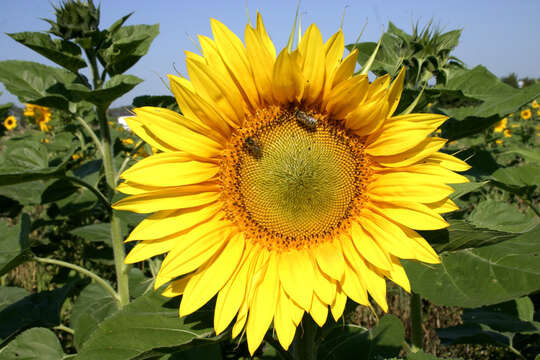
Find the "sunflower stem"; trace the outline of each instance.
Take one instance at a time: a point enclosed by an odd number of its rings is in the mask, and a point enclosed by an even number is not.
[[[318,330],[317,324],[312,320],[310,316],[305,315],[302,321],[302,325],[301,329],[297,329],[297,331],[290,350],[293,359],[298,360],[316,360],[318,347],[316,342]]]
[[[117,289],[120,299],[120,305],[121,307],[129,303],[128,273],[129,267],[124,263],[125,253],[120,221],[115,211],[109,209],[110,213],[111,233],[117,282]],[[97,115],[100,126],[101,135],[103,143],[103,161],[107,185],[108,189],[107,193],[109,201],[111,203],[114,195],[115,195],[117,182],[112,149],[112,142],[110,129],[106,114],[106,107],[97,106]]]
[[[423,340],[422,321],[422,303],[421,297],[419,294],[412,292],[410,299],[410,307],[411,329],[411,338],[412,346],[411,351],[416,352],[422,349]]]

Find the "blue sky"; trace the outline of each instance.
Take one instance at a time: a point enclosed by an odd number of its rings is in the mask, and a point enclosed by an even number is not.
[[[403,1],[303,0],[301,4],[302,22],[303,29],[313,22],[318,25],[325,39],[329,37],[338,29],[345,6],[346,12],[343,29],[346,43],[354,42],[367,20],[367,25],[361,41],[377,41],[390,20],[399,27],[410,32],[412,22],[419,21],[421,26],[432,19],[446,31],[463,27],[461,41],[454,53],[470,67],[482,64],[499,77],[515,71],[520,77],[540,77],[540,44],[537,37],[540,32],[540,0],[505,1],[501,0]],[[114,103],[113,106],[128,105],[134,96],[150,94],[155,95],[167,94],[168,91],[159,78],[174,72],[173,63],[180,72],[185,74],[184,50],[198,51],[186,33],[195,38],[197,34],[211,35],[209,18],[213,17],[223,22],[242,38],[247,18],[245,0],[230,1],[204,0],[101,0],[101,28],[107,27],[118,18],[130,12],[136,11],[127,24],[149,24],[160,23],[160,32],[146,56],[127,72],[146,80],[130,93]],[[10,38],[5,33],[25,31],[45,31],[50,26],[39,18],[55,18],[50,2],[58,4],[58,0],[16,0],[3,3],[0,18],[0,60],[14,59],[36,61],[52,64]],[[283,47],[289,35],[296,7],[296,0],[249,0],[247,5],[253,20],[258,9],[261,13],[268,31],[277,48]],[[11,101],[18,103],[15,97],[5,92],[4,86],[0,84],[0,103]]]

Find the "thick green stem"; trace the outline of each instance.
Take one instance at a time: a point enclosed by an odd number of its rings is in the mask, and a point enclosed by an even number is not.
[[[85,50],[86,55],[89,61],[92,75],[93,81],[94,90],[99,89],[102,87],[103,82],[98,70],[97,60],[96,56],[93,50]]]
[[[99,151],[102,156],[104,155],[103,147],[100,141],[93,130],[84,119],[77,115],[76,119],[85,129],[88,133],[94,142]]]
[[[120,300],[118,295],[116,292],[107,281],[96,274],[84,268],[74,264],[60,260],[44,258],[34,257],[34,260],[43,263],[52,264],[72,269],[80,273],[89,277],[95,281],[100,285],[108,292],[112,295],[113,298],[119,301]]]
[[[295,337],[289,351],[291,354],[293,359],[298,360],[317,360],[317,355],[318,345],[316,341],[318,329],[317,325],[309,315],[305,315],[302,321],[301,326],[297,329]]]
[[[125,253],[121,228],[120,220],[114,211],[111,208],[111,236],[113,248],[118,290],[121,306],[128,304],[129,300],[128,275],[129,267],[124,263]],[[108,188],[108,197],[110,203],[114,195],[117,183],[116,178],[116,173],[112,149],[112,143],[110,130],[106,114],[106,108],[97,106],[97,115],[100,127],[103,144],[103,161],[106,180]]]
[[[416,352],[422,349],[423,342],[422,319],[422,301],[420,295],[412,292],[410,298],[410,307],[411,329],[411,333],[412,351]]]

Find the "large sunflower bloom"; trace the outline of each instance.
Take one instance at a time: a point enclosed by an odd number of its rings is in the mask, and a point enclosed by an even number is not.
[[[281,346],[288,348],[304,313],[309,313],[317,324],[324,325],[330,310],[335,320],[342,316],[347,298],[370,307],[368,294],[383,310],[387,310],[385,277],[409,291],[410,285],[399,259],[413,259],[438,264],[439,258],[427,242],[414,230],[430,230],[448,227],[447,222],[439,214],[457,209],[448,196],[454,191],[446,184],[465,182],[466,178],[453,172],[469,169],[466,163],[439,151],[446,141],[431,135],[447,118],[436,114],[393,115],[402,93],[404,70],[391,85],[389,76],[383,76],[370,83],[366,75],[354,75],[356,49],[343,60],[344,42],[341,30],[324,43],[317,26],[311,24],[295,51],[282,50],[278,56],[258,14],[256,28],[246,26],[245,45],[226,26],[215,20],[211,21],[214,40],[200,35],[203,56],[188,52],[186,61],[190,80],[169,75],[172,90],[184,115],[163,108],[145,107],[134,110],[136,115],[126,121],[134,132],[161,152],[142,160],[123,173],[119,191],[132,195],[114,204],[115,209],[151,214],[133,230],[127,241],[140,240],[125,259],[128,264],[167,252],[155,283],[156,288],[170,282],[163,294],[170,297],[183,295],[179,311],[181,317],[193,313],[216,295],[214,326],[219,335],[234,320],[232,334],[235,338],[245,327],[250,353],[256,350],[272,322]]]

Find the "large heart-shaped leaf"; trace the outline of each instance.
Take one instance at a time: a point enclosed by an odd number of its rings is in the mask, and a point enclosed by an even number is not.
[[[43,328],[32,328],[21,333],[4,348],[0,350],[0,360],[11,360],[15,359],[28,360],[63,360],[65,355],[61,345],[55,333],[49,329]]]
[[[92,359],[110,360],[123,359],[141,359],[182,350],[192,345],[198,341],[209,341],[213,333],[212,326],[212,311],[201,309],[195,313],[183,318],[178,317],[178,299],[170,300],[151,290],[102,322],[83,346],[77,358],[81,360]]]
[[[7,34],[15,40],[42,55],[48,59],[69,70],[76,73],[78,69],[88,66],[81,56],[81,49],[73,43],[69,41],[58,39],[52,39],[48,34],[37,32],[22,32],[18,33]]]
[[[540,231],[540,226],[531,231],[500,243],[475,249],[466,249],[441,254],[441,264],[437,265],[422,264],[414,261],[404,261],[404,265],[414,291],[431,301],[440,305],[470,307],[475,307],[493,304],[509,300],[540,290]]]
[[[30,230],[30,219],[27,214],[23,214],[18,224],[14,226],[10,226],[5,220],[0,220],[0,247],[0,275],[2,275],[30,258],[30,241],[28,237]]]

